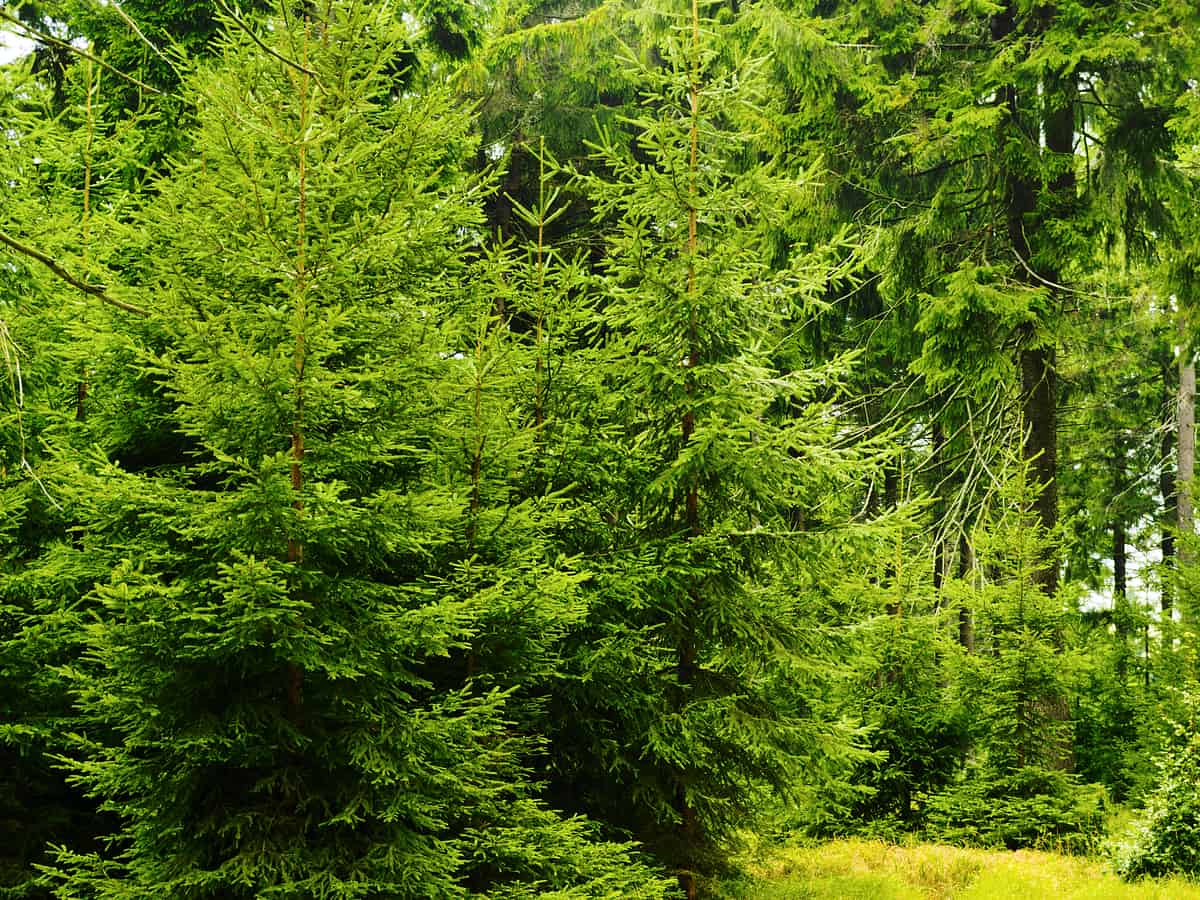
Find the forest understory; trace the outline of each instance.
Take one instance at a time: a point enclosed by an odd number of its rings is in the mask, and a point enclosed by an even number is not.
[[[996,851],[914,843],[898,845],[853,838],[819,845],[764,851],[747,865],[749,875],[716,887],[715,895],[730,900],[1009,900],[1013,898],[1054,898],[1058,900],[1193,900],[1200,897],[1200,883],[1184,877],[1135,882],[1123,881],[1101,860],[1032,850]]]

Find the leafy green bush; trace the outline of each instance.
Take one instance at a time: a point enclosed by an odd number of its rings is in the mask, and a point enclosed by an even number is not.
[[[1134,824],[1123,840],[1117,842],[1112,849],[1114,867],[1121,876],[1130,880],[1145,877],[1159,877],[1175,873],[1191,876],[1200,875],[1200,735],[1193,732],[1180,744],[1168,749],[1159,757],[1158,764],[1161,777],[1159,787],[1148,797],[1144,814]]]
[[[1036,848],[1083,855],[1095,850],[1104,831],[1103,824],[1106,795],[1102,786],[1081,783],[1074,777],[1062,771],[1035,766],[1025,766],[1008,773],[994,773],[981,766],[969,767],[962,779],[947,791],[929,798],[926,811],[927,833],[931,839],[951,843],[993,848]]]

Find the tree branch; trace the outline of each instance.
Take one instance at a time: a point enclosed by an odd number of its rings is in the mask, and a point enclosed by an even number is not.
[[[144,33],[133,19],[115,2],[106,3],[107,8],[112,9],[142,42],[152,50],[178,77],[183,78],[175,65]]]
[[[286,65],[300,72],[313,78],[320,84],[320,79],[318,73],[301,64],[281,54],[270,47],[257,35],[255,31],[234,12],[224,0],[216,0],[218,6],[233,22],[251,38],[254,43],[271,56],[282,62]]]
[[[75,277],[49,256],[21,242],[0,229],[0,242],[17,252],[41,263],[60,279],[82,292],[118,309],[143,317],[149,317],[150,313],[141,307],[111,297],[101,285],[90,284]]]
[[[89,60],[97,64],[121,78],[150,93],[157,95],[164,93],[137,78],[119,70],[91,53],[70,43],[54,37],[27,24],[4,8],[0,8],[0,18],[18,27],[28,36],[42,43],[63,49]]]

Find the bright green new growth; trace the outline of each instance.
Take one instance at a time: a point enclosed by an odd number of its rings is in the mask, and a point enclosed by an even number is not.
[[[73,482],[59,484],[83,524],[82,551],[114,565],[98,572],[76,691],[89,731],[75,777],[120,823],[111,852],[63,852],[48,878],[61,895],[103,898],[368,897],[659,897],[664,884],[622,847],[597,841],[586,823],[564,819],[538,805],[525,769],[535,741],[512,727],[511,687],[571,623],[571,592],[580,575],[541,552],[538,523],[518,508],[511,521],[492,512],[504,484],[464,464],[454,437],[474,450],[506,442],[504,402],[490,364],[500,340],[478,302],[459,307],[471,245],[478,241],[477,183],[462,173],[468,121],[438,89],[396,90],[386,67],[404,45],[405,29],[390,8],[335,5],[326,16],[275,27],[271,57],[235,30],[217,62],[190,81],[198,118],[194,154],[174,167],[146,215],[145,297],[160,331],[159,350],[144,348],[142,365],[187,453],[168,465],[133,472],[96,455],[71,467]],[[500,597],[511,605],[505,641],[528,643],[516,664],[485,652]],[[456,342],[456,321],[478,330],[478,353]]]
[[[797,245],[782,272],[770,268],[769,227],[803,192],[756,148],[752,131],[761,98],[758,61],[740,58],[727,68],[723,27],[676,4],[659,10],[664,25],[655,50],[664,65],[632,59],[647,112],[624,123],[632,145],[615,129],[603,129],[580,185],[607,231],[595,316],[603,407],[589,415],[591,433],[604,447],[591,482],[600,488],[592,538],[603,553],[588,588],[592,612],[572,663],[582,682],[567,686],[565,703],[585,712],[581,724],[558,723],[551,738],[572,797],[600,817],[627,828],[673,868],[690,890],[696,873],[720,868],[737,832],[751,822],[766,791],[793,798],[819,782],[826,766],[849,755],[848,735],[807,705],[820,690],[817,659],[830,655],[816,617],[832,548],[850,549],[856,537],[837,492],[849,491],[872,462],[839,442],[844,426],[834,401],[844,362],[821,368],[808,364],[796,339],[796,323],[812,310],[828,271]]]
[[[952,584],[953,596],[975,612],[976,652],[960,656],[955,681],[968,720],[974,756],[950,788],[929,798],[928,831],[936,839],[982,846],[1051,848],[1082,853],[1095,849],[1102,832],[1104,790],[1081,784],[1060,761],[1071,744],[1070,723],[1057,705],[1066,690],[1062,645],[1065,617],[1062,596],[1045,594],[1035,579],[1052,539],[1037,522],[1032,508],[1029,466],[1017,460],[995,499],[995,512],[985,518],[973,540],[978,553],[976,581]]]

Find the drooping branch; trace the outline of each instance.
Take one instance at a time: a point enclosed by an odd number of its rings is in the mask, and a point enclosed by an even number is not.
[[[281,54],[265,43],[257,34],[250,25],[240,18],[228,5],[224,0],[217,0],[217,4],[225,15],[239,28],[245,32],[258,47],[271,56],[288,66],[307,76],[312,77],[320,85],[320,79],[317,72],[305,65]]]
[[[80,279],[70,273],[60,264],[44,253],[17,240],[0,229],[0,243],[23,255],[38,261],[60,279],[80,291],[118,309],[144,317],[149,317],[150,311],[110,296],[103,285],[91,284]]]
[[[137,78],[114,67],[100,58],[81,48],[46,33],[27,24],[4,8],[0,8],[0,18],[18,27],[29,37],[39,42],[65,50],[97,64],[126,81],[152,94],[161,95],[163,92]]]
[[[115,2],[106,3],[107,8],[113,10],[142,43],[148,47],[178,76],[182,77],[175,65],[145,34],[133,19]]]

